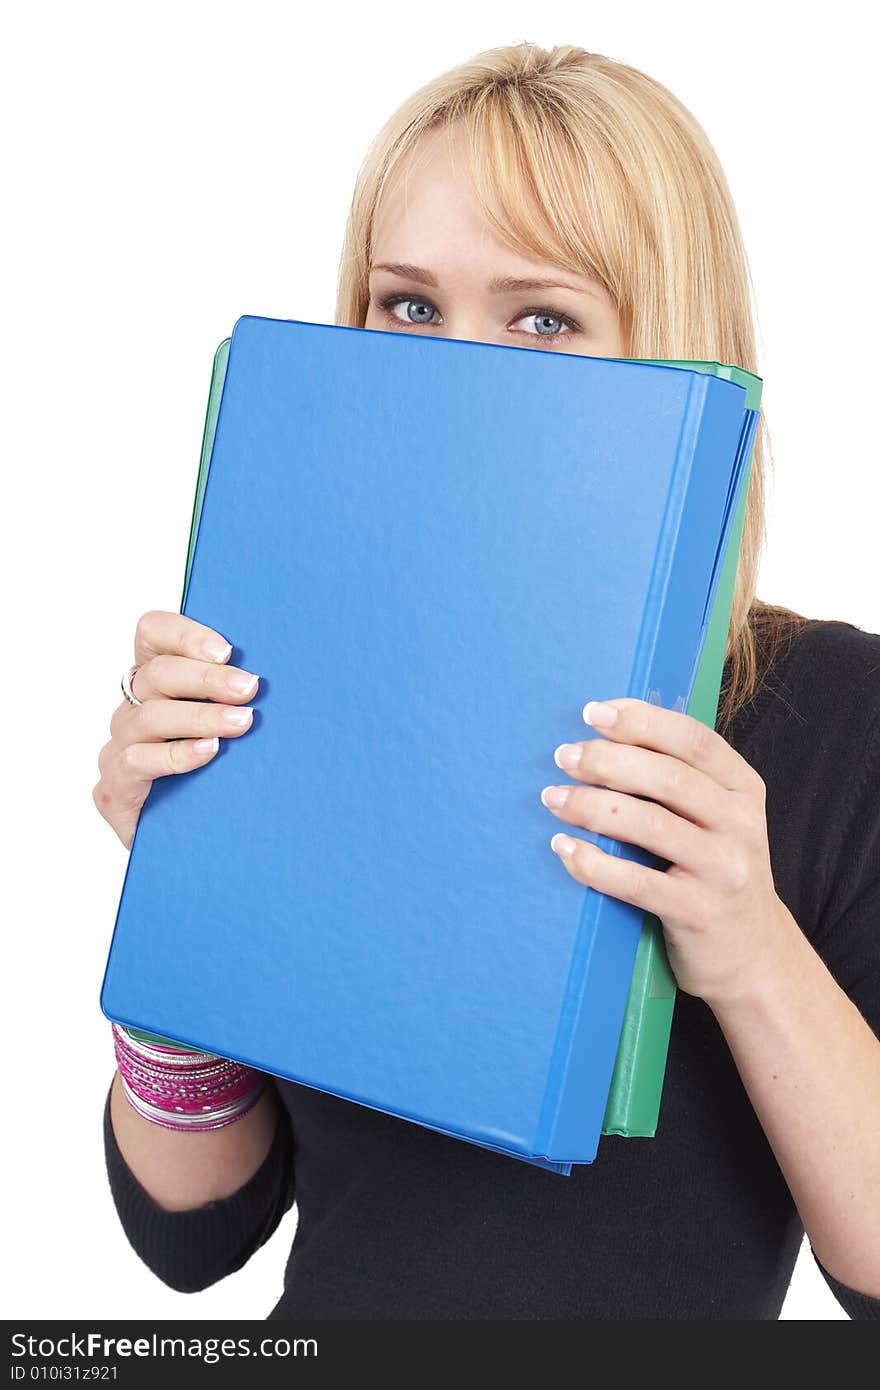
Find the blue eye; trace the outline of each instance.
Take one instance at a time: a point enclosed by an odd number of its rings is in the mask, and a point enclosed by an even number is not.
[[[548,314],[535,315],[537,331],[539,335],[555,336],[559,332],[562,325],[562,319]]]
[[[392,310],[397,306],[404,303],[407,307],[407,316],[410,322],[417,324],[429,324],[433,321],[430,316],[436,313],[435,308],[426,301],[404,296],[396,296],[382,301],[381,307],[389,312],[389,316],[401,322],[400,318]]]
[[[579,331],[579,326],[574,320],[565,314],[544,308],[530,308],[524,312],[518,322],[528,319],[535,320],[536,331],[524,330],[518,330],[532,337],[540,337],[546,340],[554,340],[563,336],[568,336]]]

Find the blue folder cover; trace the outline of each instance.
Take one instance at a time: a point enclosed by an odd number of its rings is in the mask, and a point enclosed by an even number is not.
[[[183,611],[233,640],[232,662],[261,674],[254,726],[200,770],[154,781],[134,834],[101,992],[104,1015],[557,1171],[595,1159],[644,911],[573,881],[548,846],[560,824],[538,799],[544,784],[566,780],[551,757],[558,743],[592,737],[579,712],[587,699],[628,695],[686,708],[754,415],[739,383],[685,368],[243,315],[233,331]],[[641,848],[577,830],[609,853],[657,865]]]

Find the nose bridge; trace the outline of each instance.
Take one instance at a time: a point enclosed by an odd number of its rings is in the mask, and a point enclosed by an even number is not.
[[[495,342],[502,340],[503,328],[496,313],[492,313],[491,305],[475,302],[466,304],[458,304],[447,313],[444,329],[446,336],[474,341]]]

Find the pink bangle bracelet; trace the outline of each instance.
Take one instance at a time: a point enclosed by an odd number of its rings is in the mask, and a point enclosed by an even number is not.
[[[240,1118],[251,1109],[265,1089],[266,1077],[262,1072],[240,1063],[203,1052],[164,1047],[133,1038],[123,1026],[112,1023],[116,1058],[124,1094],[131,1107],[148,1120],[168,1129],[198,1131],[220,1128]]]

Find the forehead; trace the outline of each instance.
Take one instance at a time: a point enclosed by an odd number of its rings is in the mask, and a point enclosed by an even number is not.
[[[486,217],[476,195],[469,171],[469,151],[462,134],[453,127],[426,131],[401,160],[380,195],[374,215],[372,261],[416,264],[431,270],[446,284],[467,276],[482,281],[502,273],[513,276],[549,272],[554,263],[528,255],[508,241]]]
[[[376,253],[383,259],[412,260],[414,256],[402,253],[415,244],[423,257],[428,253],[425,248],[450,244],[450,239],[471,241],[497,235],[484,217],[477,200],[469,172],[467,150],[457,133],[433,129],[421,135],[414,147],[401,158],[382,190],[374,213],[373,236]]]

